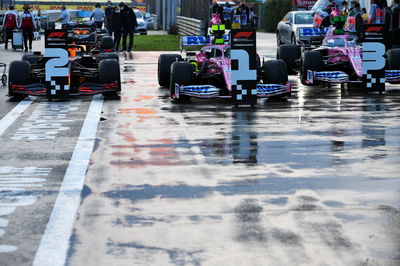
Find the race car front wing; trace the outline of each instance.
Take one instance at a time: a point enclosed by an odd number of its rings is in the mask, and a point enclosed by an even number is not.
[[[79,85],[79,90],[74,93],[71,90],[70,95],[92,95],[101,93],[106,92],[113,92],[117,91],[118,87],[116,83],[111,83],[103,84],[91,82],[87,82]],[[9,95],[24,95],[43,96],[47,96],[47,88],[45,84],[41,83],[31,83],[33,84],[21,85],[10,85],[9,90]]]
[[[356,82],[351,80],[348,74],[342,71],[321,71],[317,72],[317,71],[308,70],[307,73],[307,78],[304,83],[311,84],[315,82],[313,81],[319,81],[331,83],[341,83]],[[386,82],[399,82],[400,80],[400,70],[385,70],[385,76]],[[362,82],[360,81],[355,81],[358,82]]]
[[[220,91],[217,87],[210,85],[196,85],[182,86],[178,84],[175,84],[175,93],[171,97],[174,99],[179,99],[183,95],[192,97],[205,99],[216,98],[230,98],[231,96],[220,95]],[[283,96],[290,95],[291,91],[291,84],[287,83],[286,85],[274,84],[257,84],[257,97],[262,98],[266,98],[274,96]]]

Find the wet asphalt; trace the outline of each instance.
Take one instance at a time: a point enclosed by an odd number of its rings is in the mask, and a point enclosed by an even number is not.
[[[228,100],[195,100],[182,104],[171,103],[168,90],[157,85],[157,58],[161,52],[134,52],[131,61],[121,58],[123,86],[121,100],[105,99],[94,147],[70,241],[66,265],[400,265],[400,181],[399,177],[400,147],[400,86],[389,85],[385,94],[365,94],[360,88],[320,87],[303,87],[296,76],[290,76],[294,91],[290,99],[260,100],[256,108],[234,108]],[[43,99],[37,99],[0,138],[0,190],[3,195],[0,199],[0,265],[31,265],[88,109],[91,97],[73,99],[65,103],[49,103]],[[258,34],[259,54],[271,59],[275,53],[275,40],[272,34]],[[32,130],[45,114],[53,127],[46,133]],[[1,94],[1,118],[15,104]],[[10,178],[18,178],[19,187],[10,184]]]

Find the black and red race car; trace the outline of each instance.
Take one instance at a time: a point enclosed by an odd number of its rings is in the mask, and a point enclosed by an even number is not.
[[[104,95],[119,97],[121,89],[121,84],[119,58],[118,54],[113,52],[113,41],[112,37],[104,36],[97,42],[97,35],[94,43],[77,43],[76,40],[79,36],[78,29],[72,29],[75,35],[68,34],[68,63],[59,67],[68,68],[68,84],[63,85],[64,90],[68,90],[67,95],[91,95],[101,93]],[[46,57],[40,52],[35,52],[32,54],[25,54],[20,61],[12,61],[9,67],[9,91],[8,95],[12,97],[28,95],[49,96],[49,81],[46,82],[46,71],[49,67],[50,58]],[[63,34],[72,33],[69,30]],[[82,33],[87,34],[84,30]]]

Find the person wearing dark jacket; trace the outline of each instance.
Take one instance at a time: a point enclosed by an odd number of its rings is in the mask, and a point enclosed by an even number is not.
[[[136,16],[132,8],[128,7],[124,2],[121,2],[119,6],[120,6],[121,12],[121,19],[123,30],[123,35],[122,39],[123,45],[123,50],[126,51],[130,52],[132,50],[134,38],[134,33],[137,26],[138,25]],[[127,46],[127,39],[129,36],[129,40],[128,49]]]
[[[241,20],[241,28],[246,28],[248,27],[249,17],[249,10],[248,6],[243,2],[245,1],[241,1],[241,3],[239,7],[240,14]]]
[[[122,24],[122,18],[121,11],[119,7],[120,6],[115,6],[111,16],[110,25],[111,23],[111,30],[114,35],[114,50],[117,51],[119,50],[119,46],[122,34],[123,29]]]
[[[112,30],[111,21],[114,10],[114,6],[113,6],[111,1],[107,1],[107,6],[105,10],[105,14],[106,26],[109,35],[112,36]]]

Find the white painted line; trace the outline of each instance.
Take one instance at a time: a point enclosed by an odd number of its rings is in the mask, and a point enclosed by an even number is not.
[[[9,127],[9,126],[13,124],[18,118],[29,106],[33,101],[36,97],[26,97],[25,99],[20,102],[5,116],[0,120],[0,137]]]
[[[50,266],[65,265],[67,253],[69,248],[69,242],[77,210],[79,206],[81,193],[93,148],[103,104],[103,97],[99,95],[93,97],[78,140],[68,167],[65,174],[63,181],[48,223],[33,262],[33,266]]]

